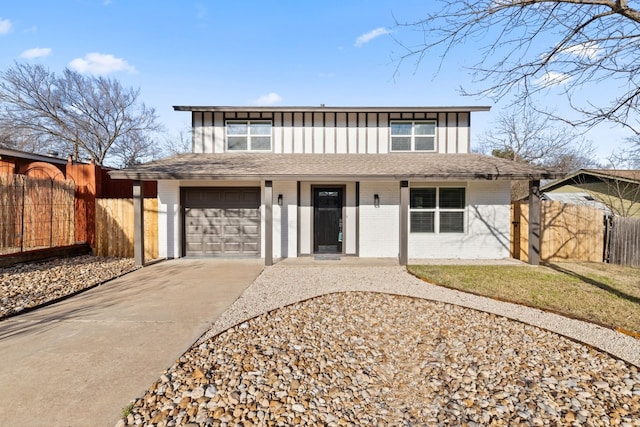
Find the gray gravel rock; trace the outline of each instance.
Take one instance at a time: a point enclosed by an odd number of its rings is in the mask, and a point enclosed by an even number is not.
[[[133,424],[172,425],[331,425],[431,426],[444,425],[640,425],[640,373],[637,367],[609,355],[542,329],[492,314],[444,303],[409,297],[362,291],[331,293],[270,311],[235,325],[221,333],[203,338],[180,358],[133,406]],[[215,385],[215,394],[200,393]]]
[[[42,262],[20,264],[6,268],[0,268],[0,318],[20,312],[27,308],[32,308],[77,292],[119,276],[135,269],[133,259],[127,258],[113,258],[87,256],[54,259]]]

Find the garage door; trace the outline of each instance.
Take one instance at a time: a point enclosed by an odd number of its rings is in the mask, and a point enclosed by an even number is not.
[[[260,256],[260,188],[183,188],[183,202],[185,210],[185,256]]]

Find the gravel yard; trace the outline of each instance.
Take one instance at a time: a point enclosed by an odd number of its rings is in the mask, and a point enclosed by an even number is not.
[[[135,269],[133,259],[127,258],[109,258],[86,255],[77,257],[52,259],[45,262],[25,263],[6,268],[0,268],[0,319],[10,315],[18,313],[28,308],[32,308],[77,292],[129,272]]]
[[[435,300],[455,295],[461,305],[477,304],[467,294],[445,291],[415,279],[399,267],[337,267],[332,269],[307,267],[276,266],[268,268],[215,325],[149,388],[126,412],[119,425],[208,425],[219,426],[254,425],[407,425],[577,425],[605,425],[640,426],[640,372],[636,366],[603,352],[539,328],[493,314]],[[545,314],[530,310],[535,318]],[[606,341],[613,331],[603,332]],[[596,329],[587,328],[586,333],[593,334]]]

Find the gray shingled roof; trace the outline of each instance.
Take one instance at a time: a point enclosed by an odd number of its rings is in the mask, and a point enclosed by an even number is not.
[[[555,174],[551,171],[530,165],[478,154],[393,153],[389,154],[285,154],[263,153],[225,153],[223,154],[183,154],[121,170],[109,172],[112,178],[119,179],[151,180],[174,179],[253,180],[314,180],[333,181],[356,180],[362,181],[371,180],[490,180],[499,179],[512,180],[547,179],[554,178]]]

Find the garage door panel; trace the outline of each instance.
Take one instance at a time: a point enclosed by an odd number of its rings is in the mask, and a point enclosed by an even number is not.
[[[257,243],[245,243],[243,248],[243,252],[248,253],[259,253],[259,244]]]
[[[186,256],[254,255],[260,255],[260,188],[190,188],[184,189],[185,217],[185,240]]]
[[[205,254],[218,254],[223,251],[222,250],[222,242],[217,241],[219,242],[208,242],[205,246]]]
[[[224,228],[224,235],[225,237],[232,236],[238,236],[242,233],[240,233],[242,227],[239,225],[226,225]]]

